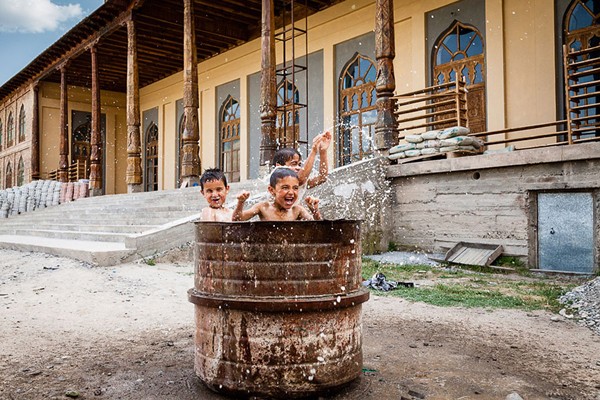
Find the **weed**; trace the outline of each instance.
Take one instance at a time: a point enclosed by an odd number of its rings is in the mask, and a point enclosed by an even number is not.
[[[144,263],[150,266],[155,266],[156,264],[156,262],[154,258],[144,258]]]

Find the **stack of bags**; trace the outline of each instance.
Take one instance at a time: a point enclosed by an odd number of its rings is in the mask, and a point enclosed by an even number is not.
[[[432,155],[458,151],[460,152],[481,153],[483,150],[484,144],[482,140],[468,135],[470,131],[467,127],[457,126],[440,130],[428,131],[422,134],[408,135],[404,138],[407,142],[395,146],[390,149],[389,159],[394,160],[425,155]]]

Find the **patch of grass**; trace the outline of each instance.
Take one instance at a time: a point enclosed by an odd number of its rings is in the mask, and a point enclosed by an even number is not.
[[[457,268],[435,267],[420,265],[406,265],[384,264],[365,258],[362,265],[363,279],[368,279],[378,272],[383,273],[388,280],[408,282],[423,281],[428,283],[414,288],[399,287],[391,292],[380,292],[372,289],[373,294],[398,297],[417,302],[422,302],[442,307],[454,306],[488,308],[503,308],[529,310],[544,309],[556,312],[562,308],[558,300],[560,296],[576,286],[577,282],[558,279],[554,280],[543,277],[536,278],[523,276],[517,273],[510,274],[504,273],[500,274],[496,271],[479,267],[465,270]]]

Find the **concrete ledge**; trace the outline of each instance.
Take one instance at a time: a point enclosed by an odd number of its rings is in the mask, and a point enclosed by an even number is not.
[[[519,150],[507,153],[469,156],[439,160],[419,161],[412,163],[398,164],[387,167],[386,178],[393,178],[429,174],[485,169],[526,165],[556,163],[568,161],[576,161],[600,159],[600,142],[593,142],[551,147]]]
[[[123,243],[117,242],[99,242],[78,240],[56,239],[14,235],[0,235],[0,248],[22,251],[34,251],[64,257],[72,258],[98,266],[111,266],[120,264],[126,259],[131,257],[135,253],[135,249],[127,249]]]

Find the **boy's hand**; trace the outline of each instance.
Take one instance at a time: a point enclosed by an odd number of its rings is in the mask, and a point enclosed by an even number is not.
[[[242,191],[237,197],[238,203],[243,203],[249,198],[250,194],[248,191]]]
[[[319,134],[313,139],[311,151],[316,152],[321,148],[321,142],[322,142],[324,138],[324,134]]]
[[[318,212],[318,208],[319,200],[318,198],[314,198],[309,196],[310,197],[306,197],[305,201],[307,205],[307,206],[311,212],[312,213]]]
[[[309,196],[310,197],[306,197],[305,201],[309,210],[313,216],[314,220],[321,220],[322,218],[320,212],[318,208],[319,200],[318,198],[314,198]]]
[[[319,149],[321,152],[326,151],[329,147],[332,141],[332,134],[328,131],[319,136],[322,136],[322,138],[319,144],[320,144],[320,148]]]

